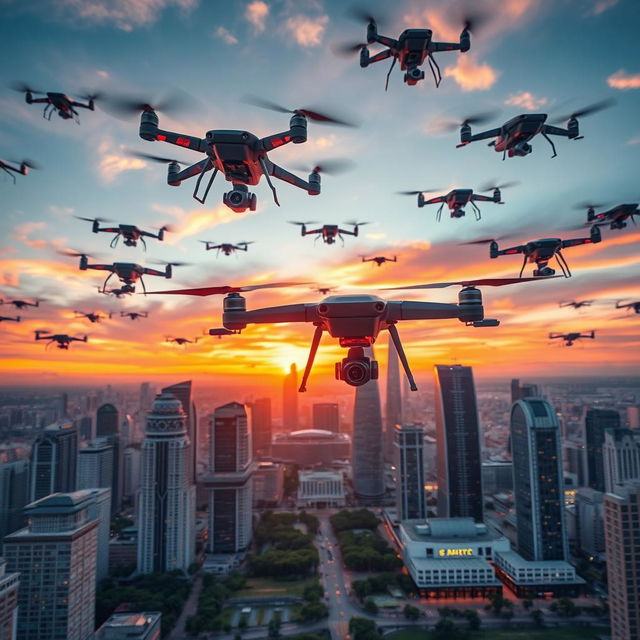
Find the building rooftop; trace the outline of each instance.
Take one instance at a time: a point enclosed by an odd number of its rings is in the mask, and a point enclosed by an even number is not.
[[[71,513],[86,507],[87,501],[92,498],[94,494],[91,490],[78,490],[78,491],[67,493],[54,493],[28,504],[25,508],[30,516],[35,511],[39,514],[46,514]]]
[[[401,521],[401,525],[407,535],[412,541],[421,542],[437,541],[442,542],[449,541],[472,540],[477,541],[494,540],[500,537],[490,533],[485,524],[477,523],[471,518],[433,518],[425,520],[419,519]]]
[[[275,442],[288,441],[323,440],[329,440],[348,441],[349,437],[347,434],[334,432],[320,429],[305,429],[295,431],[288,434],[275,434],[274,439]]]
[[[514,551],[497,551],[495,556],[499,556],[517,570],[520,569],[530,569],[563,570],[570,570],[575,572],[575,568],[569,562],[558,560],[532,561],[527,560]],[[576,575],[576,577],[577,582],[584,581]]]

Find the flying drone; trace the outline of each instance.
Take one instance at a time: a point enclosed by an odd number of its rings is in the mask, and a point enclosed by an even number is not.
[[[0,299],[0,305],[9,304],[14,305],[17,309],[22,310],[28,307],[39,307],[40,300],[35,299],[35,302],[31,302],[24,300],[4,300]]]
[[[422,206],[441,203],[436,213],[436,221],[440,221],[443,208],[446,204],[450,211],[450,218],[460,218],[465,216],[465,211],[464,207],[469,204],[473,207],[476,220],[481,220],[481,215],[480,210],[475,203],[476,201],[491,202],[498,204],[504,204],[501,199],[501,189],[518,184],[515,182],[511,182],[496,186],[486,185],[480,188],[479,191],[493,191],[492,196],[487,196],[475,193],[473,189],[463,189],[457,188],[444,195],[434,197],[426,200],[424,194],[435,191],[437,189],[426,189],[418,191],[405,191],[397,192],[401,195],[417,195],[417,199],[418,207],[422,208]]]
[[[71,98],[66,94],[57,92],[46,92],[30,88],[27,84],[20,83],[13,84],[13,89],[17,91],[25,94],[25,101],[29,104],[45,104],[43,113],[43,117],[50,120],[53,112],[57,112],[60,118],[67,120],[73,118],[79,125],[79,114],[76,110],[76,107],[82,108],[93,111],[95,110],[95,101],[99,96],[96,94],[91,94],[79,96],[81,100],[86,100],[87,104]],[[41,94],[47,97],[37,98],[33,97],[34,94]]]
[[[567,128],[545,124],[549,115],[529,113],[516,116],[512,118],[499,127],[472,135],[471,130],[471,124],[480,124],[489,120],[493,114],[478,114],[465,118],[461,124],[455,123],[447,123],[449,127],[461,126],[460,133],[460,143],[455,148],[462,147],[476,141],[496,138],[487,145],[494,147],[494,151],[503,153],[503,157],[525,156],[532,152],[531,140],[539,134],[547,140],[551,146],[553,153],[552,158],[557,156],[555,145],[549,136],[552,135],[566,137],[572,140],[579,140],[583,138],[579,133],[579,125],[578,118],[591,114],[606,108],[614,103],[610,100],[606,100],[591,105],[554,121],[558,123],[567,121]]]
[[[18,316],[14,317],[0,316],[0,322],[7,321],[20,322],[20,317]]]
[[[564,307],[572,307],[575,309],[579,309],[583,307],[587,307],[592,305],[596,300],[582,300],[580,301],[571,301],[563,302],[559,303],[559,307],[563,308]]]
[[[108,295],[112,295],[118,299],[121,299],[130,294],[134,291],[128,289],[125,284],[125,287],[119,288],[108,289],[104,289],[98,286],[98,293]]]
[[[121,311],[120,314],[121,317],[129,317],[131,321],[134,321],[140,318],[148,318],[148,312],[125,312]]]
[[[206,245],[205,247],[207,251],[215,249],[217,251],[216,256],[217,258],[221,250],[226,257],[237,251],[248,251],[248,245],[253,244],[255,241],[240,242],[236,244],[226,243],[215,244],[211,241],[199,241]]]
[[[463,287],[458,295],[458,305],[430,302],[384,300],[374,295],[332,295],[317,303],[302,303],[252,310],[246,310],[246,300],[240,293],[261,289],[299,285],[305,283],[277,283],[236,287],[232,286],[213,286],[188,289],[150,292],[156,294],[207,296],[223,293],[223,328],[238,333],[251,324],[306,322],[314,324],[315,329],[310,352],[299,390],[306,391],[306,386],[323,332],[327,331],[333,337],[339,339],[340,346],[349,349],[347,357],[335,365],[336,378],[356,387],[378,378],[378,363],[365,355],[364,349],[373,345],[382,329],[389,331],[412,389],[417,389],[395,325],[402,320],[441,319],[456,318],[468,326],[481,327],[498,326],[499,320],[485,319],[481,292],[476,286],[499,286],[536,280],[533,278],[508,278],[504,279],[486,279],[418,285],[411,287],[399,287],[417,289],[440,288],[458,285]]]
[[[312,221],[303,222],[293,221],[289,221],[290,223],[301,227],[301,236],[312,235],[316,235],[314,243],[321,237],[323,242],[330,245],[335,243],[337,237],[344,247],[344,240],[343,235],[348,235],[357,237],[359,233],[359,227],[370,223],[364,222],[347,221],[343,224],[353,226],[353,230],[342,229],[338,224],[326,224],[316,229],[307,229],[307,225],[318,224]]]
[[[378,256],[369,258],[362,256],[361,259],[363,263],[370,262],[375,263],[379,267],[386,262],[397,262],[397,256],[390,258],[382,256]]]
[[[110,247],[115,249],[121,236],[125,245],[131,247],[136,247],[139,240],[146,251],[146,246],[145,237],[157,239],[163,242],[165,231],[170,231],[170,227],[166,224],[160,228],[157,234],[147,231],[142,230],[135,225],[125,224],[120,224],[114,227],[100,227],[100,222],[106,222],[106,219],[97,218],[93,219],[79,216],[74,217],[85,221],[92,222],[92,229],[93,233],[105,232],[116,234],[110,243]]]
[[[177,345],[183,346],[187,344],[193,344],[197,343],[200,338],[196,337],[192,339],[181,337],[177,337],[165,336],[165,342],[179,344]]]
[[[0,158],[0,169],[10,176],[12,179],[14,184],[17,182],[14,174],[27,175],[30,168],[37,169],[40,167],[30,160],[14,161],[5,161]],[[12,164],[19,166],[12,166]]]
[[[634,301],[625,303],[621,300],[616,302],[615,309],[622,309],[626,307],[627,311],[634,309],[633,310],[636,314],[640,314],[640,301]]]
[[[425,77],[425,72],[419,67],[427,60],[437,88],[442,80],[440,69],[433,54],[439,52],[456,50],[467,52],[470,48],[470,32],[472,28],[472,19],[468,18],[464,21],[459,43],[437,42],[433,40],[433,31],[429,29],[407,29],[402,32],[397,40],[378,33],[378,26],[376,18],[363,12],[356,11],[354,15],[367,23],[366,43],[349,43],[337,46],[336,51],[342,54],[354,54],[360,52],[360,68],[365,68],[374,63],[393,58],[392,62],[386,77],[385,90],[387,90],[390,76],[396,63],[400,61],[400,69],[404,72],[404,82],[412,87]],[[367,44],[378,43],[387,48],[371,56]]]
[[[549,261],[555,256],[564,276],[569,278],[572,274],[562,253],[563,249],[584,244],[597,243],[601,242],[601,234],[598,226],[592,226],[589,237],[564,240],[557,238],[547,238],[535,240],[522,245],[517,245],[500,251],[497,240],[493,239],[486,239],[470,242],[465,244],[490,244],[490,258],[494,259],[502,255],[523,254],[523,260],[520,273],[521,278],[527,263],[535,263],[537,268],[533,272],[533,277],[543,277],[555,274],[555,270],[547,265]]]
[[[121,295],[135,292],[135,284],[138,280],[142,284],[143,292],[146,293],[146,289],[143,278],[144,275],[150,275],[162,277],[169,279],[172,277],[172,267],[187,264],[180,262],[174,262],[164,263],[165,267],[164,271],[142,266],[134,263],[116,262],[112,264],[90,264],[88,261],[89,255],[72,251],[63,251],[61,254],[80,258],[79,269],[84,270],[91,269],[111,272],[104,281],[100,293],[112,293],[118,297]],[[117,276],[124,285],[118,289],[107,291],[106,286],[113,275]]]
[[[111,101],[116,110],[123,114],[141,113],[139,134],[142,139],[152,142],[161,141],[198,152],[207,155],[204,159],[182,170],[179,164],[189,164],[172,158],[162,157],[139,152],[131,152],[137,157],[168,164],[168,185],[178,186],[185,180],[198,176],[193,193],[194,199],[201,203],[205,202],[214,179],[220,171],[233,188],[224,194],[223,203],[235,212],[256,211],[257,196],[249,191],[248,187],[257,185],[264,176],[272,192],[274,201],[279,207],[278,195],[270,178],[279,179],[305,191],[310,195],[319,195],[321,190],[320,174],[339,170],[339,166],[332,167],[332,162],[320,163],[312,169],[306,181],[273,163],[267,153],[287,143],[301,144],[307,140],[307,120],[346,126],[350,124],[332,116],[307,108],[290,109],[268,101],[253,97],[245,100],[260,107],[284,113],[292,114],[288,130],[261,138],[245,130],[209,130],[204,138],[158,129],[159,119],[156,111],[171,109],[171,103],[153,106],[146,100],[119,99]],[[198,194],[203,176],[211,170],[211,176],[201,198]]]
[[[549,333],[548,338],[551,339],[561,339],[565,341],[565,346],[569,347],[573,345],[574,341],[581,339],[595,339],[595,331],[591,330],[590,332],[585,334],[577,332],[568,333],[564,334],[560,333]]]
[[[233,335],[241,333],[239,330],[231,330],[224,328],[213,328],[208,330],[207,335],[214,336],[220,339],[224,336],[229,335]]]
[[[70,336],[66,334],[51,334],[47,331],[43,330],[35,330],[35,341],[43,340],[47,340],[46,349],[53,343],[55,342],[58,349],[68,350],[72,341],[87,342],[89,337],[86,335],[81,338]]]
[[[579,209],[587,208],[587,222],[584,224],[596,224],[602,226],[609,225],[611,230],[622,229],[626,227],[629,219],[634,225],[636,224],[634,216],[640,216],[640,211],[637,203],[629,204],[621,204],[601,213],[596,213],[595,210],[601,208],[602,205],[587,203],[581,203],[575,207]]]
[[[331,292],[337,290],[337,287],[323,287],[319,286],[310,288],[314,291],[323,295],[326,295]]]
[[[111,319],[113,314],[111,313],[106,314],[102,314],[98,312],[90,312],[74,311],[75,318],[84,318],[88,319],[92,323],[100,323],[102,319]]]

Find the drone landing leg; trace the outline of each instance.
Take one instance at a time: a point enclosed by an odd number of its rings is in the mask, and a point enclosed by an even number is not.
[[[437,211],[436,217],[436,221],[439,222],[441,221],[441,216],[442,210],[444,206],[444,201],[440,206]]]
[[[548,141],[552,148],[553,152],[552,158],[555,158],[557,155],[556,149],[554,144],[552,140],[550,139],[546,133],[542,132],[542,136]]]
[[[567,263],[561,251],[557,251],[556,258],[561,267],[562,270],[565,277],[571,277],[571,272]]]
[[[320,341],[322,336],[323,330],[322,326],[317,325],[313,336],[311,347],[302,380],[298,392],[306,392],[306,384],[311,371]]]
[[[523,261],[519,275],[520,279],[522,277],[527,261],[527,257],[526,253],[523,257]]]
[[[0,167],[6,173],[12,178],[14,184],[16,184],[16,178],[9,170],[4,167]]]
[[[112,248],[115,248],[119,239],[119,234],[116,234],[110,243],[110,247]]]
[[[395,57],[394,55],[392,63],[388,71],[386,78],[385,87],[385,91],[387,91],[389,82],[390,76],[395,65],[397,60],[397,59],[396,55]]]
[[[114,274],[114,272],[111,272],[107,277],[104,282],[103,284],[102,293],[106,293],[106,287],[108,282]]]
[[[475,211],[476,220],[479,221],[481,218],[481,213],[479,209],[476,204],[472,201],[471,200],[471,205],[472,205]]]
[[[142,286],[143,290],[143,293],[146,297],[147,293],[146,287],[144,281],[142,277],[140,277],[140,282]]]
[[[144,251],[146,252],[147,250],[146,242],[142,236],[141,235],[140,240],[143,246]]]
[[[408,380],[410,384],[410,389],[413,391],[417,391],[417,387],[411,371],[395,324],[391,324],[388,328],[390,334],[397,353],[399,357]]]
[[[442,80],[441,72],[439,67],[435,59],[430,53],[428,57],[428,62],[434,78],[437,89],[438,88]]]
[[[269,172],[267,167],[262,156],[260,155],[259,160],[263,173],[270,188],[272,192],[274,201],[277,206],[280,206],[277,195],[277,192],[270,178]]]
[[[211,168],[209,163],[206,168],[201,171],[196,182],[193,194],[193,198],[202,204],[204,204],[206,200],[207,196],[218,171],[217,166],[214,170],[211,176],[202,198],[199,198],[197,194],[204,174],[207,170]]]

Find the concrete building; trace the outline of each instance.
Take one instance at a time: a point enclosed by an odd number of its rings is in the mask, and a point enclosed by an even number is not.
[[[291,363],[290,372],[284,378],[282,392],[282,429],[286,434],[299,428],[298,401],[298,389],[297,368],[295,363]]]
[[[232,554],[246,550],[250,543],[252,534],[252,481],[253,471],[251,437],[245,406],[236,402],[232,402],[215,409],[210,424],[210,460],[209,473],[206,477],[204,483],[209,492],[209,527],[208,550],[211,554]]]
[[[108,555],[109,561],[109,571],[111,572],[117,569],[129,568],[131,572],[135,571],[137,564],[138,532],[137,527],[133,526],[124,528],[120,533],[117,538],[110,538],[109,543]]]
[[[190,472],[191,451],[187,430],[187,419],[180,401],[170,393],[163,393],[157,396],[147,417],[146,433],[142,448],[142,475],[138,503],[138,571],[143,574],[179,570],[186,571],[194,559],[195,543],[195,489]]]
[[[405,425],[395,424],[394,429],[394,459],[396,471],[396,509],[398,520],[404,520],[425,519],[427,515],[425,488],[425,479],[423,453],[424,432],[421,424]]]
[[[134,613],[115,613],[96,631],[95,640],[156,640],[160,638],[161,618],[161,612],[139,612]]]
[[[425,434],[423,445],[423,454],[425,477],[435,480],[437,477],[437,442],[434,437]]]
[[[297,506],[305,508],[337,508],[345,506],[345,494],[342,473],[331,471],[300,471],[298,474],[299,482]]]
[[[513,466],[512,462],[502,461],[491,461],[487,462],[482,462],[481,468],[482,472],[482,484],[484,494],[490,496],[503,492],[513,491]]]
[[[84,447],[80,448],[78,452],[77,477],[77,489],[83,489],[98,488],[107,487],[111,489],[113,477],[113,461],[114,448],[111,440],[107,438],[100,438],[91,441]]]
[[[316,403],[312,405],[312,425],[313,429],[325,430],[337,433],[340,431],[340,418],[339,405],[336,403]]]
[[[253,455],[255,459],[265,456],[271,456],[271,451],[272,433],[273,429],[272,424],[272,413],[271,398],[257,398],[251,405],[251,430],[253,446]]]
[[[438,469],[438,516],[451,518],[464,517],[471,517],[477,522],[483,521],[483,499],[481,469],[481,453],[479,427],[474,381],[471,367],[456,365],[435,365],[436,434],[438,453],[437,457]]]
[[[312,429],[306,429],[284,434],[276,434],[273,439],[272,446],[272,456],[274,460],[296,463],[301,466],[328,465],[333,461],[347,459],[351,457],[351,440],[347,434],[330,432],[326,430]]]
[[[96,438],[115,437],[119,436],[119,420],[117,407],[110,403],[105,403],[98,408],[96,412]]]
[[[623,428],[606,430],[602,447],[604,458],[604,476],[605,492],[615,494],[617,486],[628,481],[640,480],[640,440],[631,430]]]
[[[605,556],[604,521],[604,493],[588,487],[578,487],[576,494],[576,505],[578,530],[577,541],[579,550],[585,554],[603,560]]]
[[[29,460],[24,459],[0,464],[0,544],[4,536],[26,526],[26,520],[23,510],[29,500],[29,481],[30,469]]]
[[[88,518],[98,521],[97,534],[97,552],[96,575],[96,583],[99,584],[101,580],[108,577],[109,571],[109,551],[111,512],[111,492],[109,487],[94,489],[88,489],[86,490],[92,499],[88,509]]]
[[[255,468],[253,476],[253,504],[254,508],[272,508],[277,507],[283,498],[284,492],[284,465],[270,461],[260,461]]]
[[[189,439],[191,456],[189,464],[189,473],[193,483],[197,485],[197,463],[199,440],[199,435],[197,431],[197,414],[195,404],[192,399],[192,381],[185,381],[163,388],[161,393],[170,393],[179,400],[186,417],[187,434]]]
[[[640,637],[640,529],[639,525],[640,511],[640,482],[633,481],[617,486],[615,492],[605,494],[604,501],[605,536],[607,565],[609,602],[612,640],[627,640]]]
[[[585,421],[585,445],[587,480],[587,485],[596,491],[603,492],[605,488],[603,453],[603,447],[606,429],[616,429],[620,427],[620,417],[619,412],[611,409],[590,409],[586,412]]]
[[[6,568],[6,561],[0,557],[0,639],[5,640],[17,640],[18,604],[19,577],[19,573],[7,573]]]
[[[25,509],[30,526],[8,535],[3,542],[8,571],[20,573],[20,587],[18,597],[18,639],[23,640],[92,640],[94,629],[98,522],[88,516],[93,499],[88,491],[79,491],[71,493],[55,493],[29,504]]]

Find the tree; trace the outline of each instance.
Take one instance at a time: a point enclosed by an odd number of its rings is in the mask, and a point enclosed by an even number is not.
[[[468,609],[463,611],[463,615],[467,620],[469,629],[473,631],[479,630],[481,625],[481,619],[479,615],[475,610]]]
[[[322,602],[317,601],[315,602],[307,603],[300,609],[300,617],[302,621],[307,622],[318,621],[328,616],[328,607]]]
[[[379,610],[378,606],[374,600],[370,598],[369,598],[365,601],[364,606],[364,610],[369,613],[373,615],[374,615],[378,614]]]
[[[512,607],[507,607],[500,613],[500,617],[506,620],[510,620],[513,618],[514,614]]]
[[[531,599],[525,599],[522,601],[522,605],[524,609],[528,611],[533,605],[533,600]]]
[[[382,640],[382,637],[377,629],[374,621],[364,618],[356,617],[352,617],[349,622],[349,630],[353,637],[353,640]]]
[[[467,631],[458,626],[449,618],[443,618],[438,621],[434,628],[431,638],[434,640],[465,640],[469,637]]]
[[[268,636],[269,640],[279,640],[281,637],[280,629],[281,623],[279,616],[275,616],[271,618],[268,627]]]
[[[318,583],[309,585],[304,589],[303,594],[303,598],[309,602],[316,602],[320,600],[324,595],[324,590],[322,586]]]
[[[352,590],[361,601],[368,595],[370,595],[371,589],[369,580],[365,579],[366,580],[354,580],[352,583]]]
[[[238,627],[241,631],[242,630],[246,629],[248,626],[248,621],[246,616],[242,616],[238,622]]]
[[[417,621],[420,616],[420,610],[416,607],[409,604],[406,604],[403,610],[403,613],[406,619],[412,621]]]
[[[544,627],[544,615],[541,609],[533,609],[530,614],[530,615],[536,627]]]

